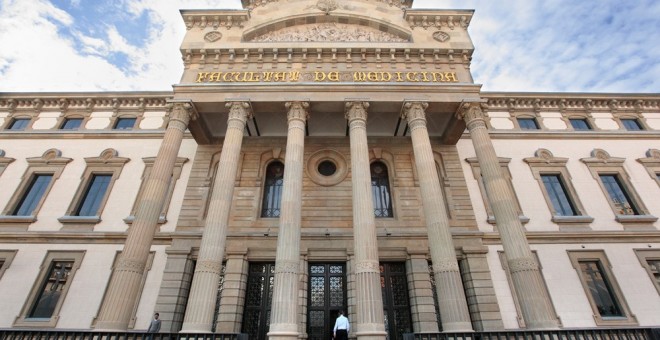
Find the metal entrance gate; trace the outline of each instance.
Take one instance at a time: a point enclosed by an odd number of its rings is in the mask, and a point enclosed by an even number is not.
[[[309,289],[307,327],[308,340],[328,340],[332,338],[332,331],[335,320],[340,310],[346,311],[346,269],[345,264],[310,264],[309,269]]]
[[[383,298],[385,321],[385,327],[388,334],[388,340],[403,340],[403,333],[412,333],[412,325],[406,273],[405,267],[405,263],[380,263],[381,283],[381,287]]]
[[[249,267],[245,306],[242,324],[242,333],[248,334],[250,340],[266,340],[269,328],[270,320],[271,304],[273,292],[274,273],[275,263],[251,263]]]

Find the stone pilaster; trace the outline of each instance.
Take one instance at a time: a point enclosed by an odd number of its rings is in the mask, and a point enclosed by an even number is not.
[[[534,258],[526,238],[524,228],[517,213],[514,194],[509,187],[503,174],[485,122],[481,102],[462,102],[456,117],[464,119],[470,134],[478,160],[484,183],[493,212],[513,281],[527,327],[531,329],[551,329],[559,327],[558,320],[553,314],[549,297],[544,285],[538,265]]]
[[[303,164],[305,131],[305,123],[308,117],[309,102],[287,102],[285,105],[288,110],[288,128],[281,208],[280,223],[278,235],[270,328],[268,335],[269,339],[298,339],[298,300],[294,298],[298,295],[299,279],[301,223]]]
[[[249,264],[246,258],[247,251],[227,251],[227,255],[225,263],[224,283],[224,287],[216,324],[216,333],[239,333],[243,314],[248,271]]]
[[[194,111],[191,103],[178,102],[172,104],[169,122],[151,172],[144,188],[144,193],[136,211],[135,219],[128,231],[127,239],[108,286],[107,293],[101,307],[96,325],[96,330],[115,330],[122,331],[127,329],[139,290],[142,277],[161,211],[171,179],[175,163],[185,131]]]
[[[457,332],[472,331],[470,316],[456,256],[442,192],[430,142],[426,123],[425,110],[429,104],[423,102],[405,102],[403,116],[407,121],[410,129],[415,159],[427,228],[431,255],[443,330],[447,332]]]
[[[183,326],[182,332],[191,332],[204,333],[211,332],[218,284],[220,278],[222,261],[225,249],[228,221],[233,195],[234,185],[246,121],[251,115],[249,102],[230,102],[225,105],[229,108],[227,128],[223,144],[217,172],[212,190],[210,202],[203,233]]]
[[[426,251],[422,249],[415,253],[410,254],[407,271],[408,281],[412,285],[411,294],[411,306],[413,322],[413,331],[423,333],[436,333],[439,331],[432,288]]]
[[[346,102],[346,117],[349,122],[350,135],[351,167],[353,202],[353,222],[355,263],[354,268],[356,287],[356,312],[353,319],[357,319],[356,326],[356,334],[359,340],[366,339],[380,340],[385,339],[386,333],[384,327],[383,305],[380,281],[378,247],[375,223],[371,185],[370,162],[368,150],[366,127],[368,103],[359,101]]]

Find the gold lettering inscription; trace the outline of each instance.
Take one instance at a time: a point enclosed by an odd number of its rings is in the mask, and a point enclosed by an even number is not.
[[[342,77],[342,73],[346,76],[352,75],[353,82],[377,82],[381,83],[394,82],[419,82],[432,83],[459,82],[456,72],[443,72],[439,71],[429,72],[405,72],[367,71],[345,72],[333,71],[327,72],[321,71],[305,72],[306,79],[313,79],[314,82],[332,82],[351,81]],[[242,83],[255,82],[299,82],[304,74],[299,71],[266,71],[262,72],[248,71],[242,71],[238,72],[198,72],[195,81],[197,83],[226,82],[238,82]]]

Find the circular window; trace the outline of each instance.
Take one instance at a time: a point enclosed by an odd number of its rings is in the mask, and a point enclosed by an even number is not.
[[[327,160],[320,162],[317,169],[320,174],[324,176],[331,176],[336,173],[337,167],[336,169],[336,165],[332,162],[328,160]]]
[[[347,177],[348,171],[348,165],[343,155],[335,150],[320,150],[311,155],[307,162],[306,168],[309,178],[315,183],[324,186],[331,186],[339,184]]]

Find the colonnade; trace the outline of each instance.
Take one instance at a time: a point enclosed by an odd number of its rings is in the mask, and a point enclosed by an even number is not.
[[[160,210],[187,123],[195,116],[192,103],[176,102],[173,106],[165,136],[146,186],[146,191],[128,235],[123,251],[114,272],[97,321],[97,329],[112,330],[125,330],[130,319],[133,304],[138,294],[139,284],[157,225]],[[480,101],[462,102],[455,116],[466,121],[480,165],[485,185],[492,206],[524,317],[529,328],[541,329],[558,327],[544,288],[538,265],[533,257],[514,207],[514,196],[506,183],[486,127]],[[386,337],[380,281],[378,246],[373,208],[366,127],[369,103],[364,99],[345,102],[346,116],[349,123],[353,200],[353,221],[355,265],[354,271],[356,287],[354,327],[359,340],[382,340]],[[227,102],[229,114],[224,142],[215,179],[184,320],[182,332],[211,333],[216,298],[236,175],[245,125],[252,113],[248,102]],[[454,247],[440,182],[435,166],[426,120],[427,102],[404,102],[403,116],[410,128],[429,240],[443,329],[447,332],[472,331],[472,325]],[[309,102],[286,102],[288,127],[283,191],[275,270],[275,278],[269,339],[292,339],[299,338],[297,300],[298,285],[301,229],[301,216],[305,123],[309,116]]]

